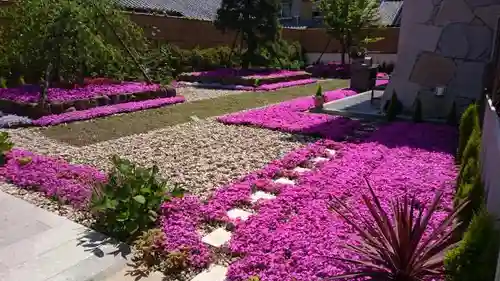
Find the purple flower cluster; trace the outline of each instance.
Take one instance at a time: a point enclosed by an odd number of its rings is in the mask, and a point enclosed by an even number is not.
[[[176,85],[189,85],[197,87],[209,88],[216,89],[237,90],[244,91],[272,91],[284,88],[312,84],[318,81],[315,79],[302,79],[298,80],[283,82],[273,83],[261,85],[257,87],[240,85],[227,85],[215,83],[192,83],[176,82]]]
[[[72,89],[54,88],[48,89],[47,98],[49,102],[64,102],[90,99],[95,97],[104,95],[109,96],[127,93],[138,93],[142,92],[159,91],[160,85],[156,84],[149,84],[141,82],[120,82],[122,83],[110,84],[92,84]],[[26,103],[33,103],[38,101],[40,90],[39,86],[33,85],[27,85],[15,88],[0,89],[0,99]]]
[[[442,220],[452,206],[452,196],[456,174],[453,157],[456,136],[454,128],[436,125],[403,123],[395,123],[381,128],[364,143],[354,144],[317,143],[316,146],[333,146],[342,153],[318,166],[312,171],[301,175],[295,180],[297,185],[282,187],[276,199],[260,202],[257,206],[258,212],[243,223],[237,224],[230,243],[231,252],[243,257],[231,265],[228,276],[231,281],[244,281],[253,276],[258,276],[264,281],[292,280],[309,281],[322,280],[349,270],[355,270],[351,264],[342,262],[337,258],[357,259],[352,253],[345,250],[344,245],[356,243],[357,239],[352,229],[329,208],[332,196],[339,198],[362,214],[368,214],[360,196],[367,191],[364,181],[364,176],[368,179],[386,209],[390,199],[407,194],[415,195],[421,204],[418,208],[422,208],[431,201],[436,189],[444,189],[445,195],[440,210],[432,219],[431,226]],[[289,170],[293,164],[304,162],[304,156],[311,157],[311,147],[307,147],[267,167],[259,175],[271,177],[279,169]],[[246,189],[241,199],[249,195]],[[316,148],[313,154],[320,152],[320,148]],[[213,207],[218,203],[209,202]],[[225,206],[226,209],[234,206]]]
[[[199,72],[192,72],[188,74],[192,76],[207,77],[242,77],[248,79],[257,79],[276,78],[292,76],[304,72],[300,71],[283,70],[275,69],[265,69],[261,70],[251,69],[239,69],[224,68],[216,70]]]
[[[166,236],[165,250],[169,252],[178,251],[187,251],[189,254],[188,258],[191,266],[198,268],[206,267],[210,261],[210,252],[207,246],[201,241],[201,237],[197,232],[197,227],[201,220],[200,214],[201,204],[198,198],[191,196],[186,196],[181,199],[177,197],[165,202],[161,207],[162,216],[161,217],[161,227]]]
[[[97,107],[89,109],[44,116],[31,122],[37,126],[47,126],[76,121],[84,120],[116,114],[130,112],[152,108],[184,102],[185,98],[182,96],[178,96],[174,97],[153,99],[144,101],[132,102]]]
[[[49,197],[54,197],[63,202],[68,203],[78,208],[85,208],[89,202],[92,192],[92,188],[97,184],[104,183],[107,179],[106,175],[100,171],[92,167],[83,165],[73,165],[61,159],[38,155],[28,151],[18,149],[14,149],[7,154],[7,160],[5,165],[0,168],[0,176],[7,181],[12,183],[21,188],[31,189],[45,193]]]
[[[312,97],[302,97],[299,98],[262,108],[239,112],[219,117],[217,120],[225,124],[244,125],[249,125],[287,132],[318,135],[329,138],[337,138],[343,136],[350,130],[356,127],[360,123],[351,119],[325,114],[315,114],[304,112],[314,107],[314,101]],[[326,101],[330,101],[357,94],[354,90],[341,89],[324,93]]]
[[[318,135],[326,138],[335,139],[343,136],[350,131],[358,126],[360,122],[346,118],[325,114],[316,114],[304,112],[314,107],[314,101],[313,97],[301,97],[274,105],[230,114],[219,117],[217,120],[225,124],[240,125],[249,125],[292,133],[297,133],[314,135]],[[324,92],[325,100],[327,102],[358,94],[356,91],[348,89],[340,89],[331,91]],[[377,85],[383,85],[388,83],[388,80],[377,80]]]

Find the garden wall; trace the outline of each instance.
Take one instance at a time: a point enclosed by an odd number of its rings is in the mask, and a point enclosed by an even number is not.
[[[497,218],[500,218],[500,175],[499,171],[500,163],[500,119],[493,106],[491,101],[488,97],[485,107],[484,119],[482,133],[481,158],[482,177],[487,197],[487,207],[489,212],[496,215]]]
[[[147,36],[153,39],[170,42],[177,45],[182,48],[191,49],[196,47],[205,48],[214,47],[222,45],[232,45],[235,37],[235,32],[230,32],[223,34],[214,27],[212,22],[175,17],[158,16],[147,14],[133,13],[129,15],[134,21],[144,28]],[[325,50],[325,47],[330,39],[325,29],[291,29],[285,28],[282,32],[283,38],[290,41],[299,41],[307,53],[322,53],[324,50],[328,53],[338,53],[340,50],[340,45],[333,39]],[[393,54],[397,53],[399,32],[399,28],[387,28],[376,32],[375,37],[384,37],[384,39],[375,43],[369,45],[367,49],[380,53]]]

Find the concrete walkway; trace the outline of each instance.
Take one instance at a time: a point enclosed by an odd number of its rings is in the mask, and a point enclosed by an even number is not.
[[[130,249],[127,245],[114,243],[107,237],[90,229],[37,207],[29,203],[0,191],[0,281],[92,281],[104,280],[123,270],[126,264]]]

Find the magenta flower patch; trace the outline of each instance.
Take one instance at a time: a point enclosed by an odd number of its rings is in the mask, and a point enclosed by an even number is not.
[[[298,80],[283,82],[271,83],[258,86],[257,87],[240,85],[234,85],[212,84],[186,84],[188,85],[193,85],[197,87],[207,88],[220,89],[232,90],[249,91],[272,91],[284,88],[306,85],[315,83],[318,81],[315,79],[302,79]],[[185,84],[184,82],[177,82],[176,85],[181,85]]]
[[[166,236],[166,243],[165,247],[168,252],[179,251],[187,251],[189,254],[189,261],[191,266],[198,268],[206,267],[210,261],[210,252],[207,246],[201,241],[201,237],[197,232],[197,227],[201,220],[200,212],[201,204],[198,198],[191,196],[187,196],[181,199],[175,197],[170,201],[165,202],[161,207],[162,216],[160,221],[162,229]]]
[[[48,126],[71,122],[75,121],[86,120],[120,113],[124,113],[153,108],[184,102],[185,98],[182,96],[178,96],[174,97],[153,99],[144,101],[132,102],[97,107],[89,109],[44,116],[38,119],[33,120],[32,124],[39,126]]]
[[[47,100],[50,102],[64,102],[90,99],[95,97],[104,95],[111,96],[113,95],[131,93],[129,94],[144,92],[157,91],[160,89],[160,85],[156,84],[149,84],[141,82],[120,82],[122,83],[110,84],[92,84],[72,89],[54,88],[49,88],[47,95]],[[33,103],[39,101],[40,86],[32,85],[25,85],[25,86],[14,88],[0,89],[0,99],[2,99],[26,103]]]
[[[456,175],[453,157],[456,135],[452,127],[424,124],[396,123],[382,128],[371,136],[366,142],[359,144],[346,144],[337,145],[340,155],[319,166],[312,172],[299,177],[296,185],[281,190],[276,199],[262,202],[258,206],[258,212],[244,223],[237,224],[230,243],[230,248],[233,253],[243,257],[230,266],[228,277],[230,281],[242,281],[254,276],[259,276],[262,281],[281,280],[320,281],[354,268],[337,258],[357,259],[343,245],[356,243],[354,232],[333,212],[329,210],[330,198],[336,196],[362,213],[368,214],[366,208],[361,202],[361,195],[368,190],[364,183],[364,176],[369,180],[386,208],[390,199],[405,194],[415,195],[424,206],[430,202],[436,190],[443,189],[445,193],[440,212],[433,218],[432,226],[443,219],[452,206],[452,197]]]
[[[18,149],[14,149],[7,154],[7,163],[2,167],[0,167],[0,176],[7,181],[12,183],[21,188],[31,189],[45,193],[48,197],[52,197],[79,208],[85,208],[89,202],[92,192],[92,188],[97,184],[104,183],[107,179],[106,175],[100,171],[92,167],[83,165],[74,165],[69,163],[62,159],[54,158],[35,154],[28,151]]]

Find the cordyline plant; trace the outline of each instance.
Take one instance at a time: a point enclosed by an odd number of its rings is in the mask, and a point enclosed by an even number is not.
[[[333,280],[353,278],[369,277],[373,280],[415,281],[426,280],[433,277],[441,277],[444,273],[443,262],[446,251],[457,245],[453,234],[458,225],[454,221],[467,202],[463,202],[451,213],[431,232],[425,237],[431,219],[438,207],[442,197],[442,192],[438,191],[434,199],[425,212],[415,199],[405,196],[401,199],[396,199],[391,202],[392,213],[388,214],[383,209],[379,200],[367,180],[371,197],[363,194],[363,200],[369,211],[371,219],[366,218],[345,205],[340,199],[335,198],[332,208],[337,213],[351,226],[356,230],[361,239],[361,245],[347,245],[346,247],[362,258],[360,260],[346,259],[341,260],[360,266],[358,271],[336,276],[328,280]]]

